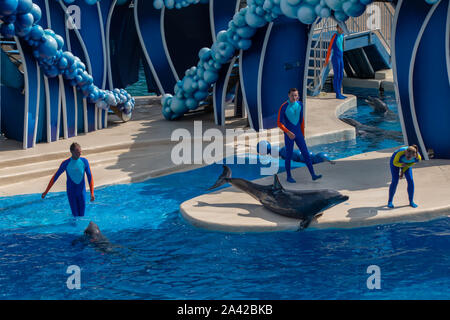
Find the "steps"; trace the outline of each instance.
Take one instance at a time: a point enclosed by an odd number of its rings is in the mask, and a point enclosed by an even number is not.
[[[170,161],[170,153],[171,149],[166,147],[168,143],[166,139],[164,143],[153,142],[148,145],[141,143],[141,146],[128,146],[127,148],[120,146],[95,150],[84,150],[82,156],[89,160],[96,188],[103,185],[118,183],[138,182],[172,172],[194,168],[194,165],[185,165],[177,166]],[[23,158],[16,161],[0,161],[0,196],[6,196],[14,194],[33,193],[40,193],[44,191],[49,181],[58,168],[62,161],[71,155],[67,152],[54,154]],[[62,174],[50,192],[65,191],[66,174]],[[28,184],[24,193],[24,184]],[[145,161],[146,157],[152,161]]]

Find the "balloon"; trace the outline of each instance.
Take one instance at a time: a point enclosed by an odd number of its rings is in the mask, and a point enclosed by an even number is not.
[[[18,3],[17,9],[16,10],[17,14],[23,14],[28,13],[32,10],[33,4],[32,0],[19,0]]]
[[[45,35],[42,37],[45,41],[41,43],[38,48],[39,49],[40,57],[45,58],[50,58],[52,57],[56,54],[58,47],[57,41],[52,37],[47,35]]]
[[[3,0],[1,1],[0,2],[0,14],[6,16],[15,13],[18,6],[18,0]]]

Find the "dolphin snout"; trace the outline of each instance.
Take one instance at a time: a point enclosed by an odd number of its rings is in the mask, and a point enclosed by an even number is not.
[[[335,202],[337,203],[341,203],[346,201],[349,200],[349,197],[345,195],[339,195],[335,198]]]

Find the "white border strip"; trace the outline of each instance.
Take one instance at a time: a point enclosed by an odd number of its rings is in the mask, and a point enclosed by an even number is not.
[[[84,126],[84,132],[87,133],[88,133],[89,129],[88,117],[87,112],[87,102],[86,98],[83,98],[83,108]]]
[[[86,65],[88,73],[92,76],[92,68],[90,58],[85,44],[79,32],[75,27],[73,30],[80,43],[80,45],[85,56],[86,61]],[[95,132],[98,128],[98,123],[97,119],[98,113],[96,106],[95,109],[96,109],[94,113],[95,115],[95,120],[94,118],[95,125],[94,130]],[[67,8],[62,2],[59,2],[65,13],[67,19],[68,16],[67,9]],[[66,30],[67,28],[67,22],[66,24]],[[87,98],[83,98],[84,101]],[[87,109],[86,107],[86,111],[87,113]]]
[[[51,141],[51,111],[50,104],[51,106],[50,95],[49,84],[47,76],[44,75],[44,84],[46,99],[46,115],[47,135],[47,143],[50,143]]]
[[[48,78],[45,74],[44,77],[44,85],[46,97],[46,110],[47,132],[47,143],[53,142],[51,140],[51,103],[49,85]],[[45,6],[46,14],[47,26],[50,30],[51,28],[51,21],[49,5],[48,0],[45,0]]]
[[[56,137],[56,141],[58,141],[60,137],[60,121],[61,117],[62,101],[62,90],[59,81],[58,99],[58,103],[57,122]],[[60,75],[59,75],[58,78],[62,76]]]
[[[75,115],[75,129],[74,136],[76,136],[78,135],[77,126],[78,125],[77,120],[77,110],[78,106],[77,95],[77,91],[76,86],[72,86],[74,94]],[[67,21],[66,19],[65,24],[66,41],[67,47],[69,52],[72,52],[70,36],[69,30],[67,26]],[[63,96],[65,98],[66,99],[65,92]],[[66,106],[67,105],[67,101],[65,100]],[[65,86],[64,84],[63,82],[63,86]]]
[[[311,57],[311,50],[313,38],[315,27],[320,20],[320,18],[317,18],[315,22],[311,25],[311,27],[310,31],[308,35],[308,40],[307,49],[305,55],[304,77],[303,82],[302,102],[303,108],[303,114],[304,126],[305,134],[306,136],[307,118],[307,82],[309,70],[309,64]]]
[[[216,41],[215,25],[214,12],[214,0],[210,0],[209,5],[210,24],[211,33],[213,42],[214,44]]]
[[[228,87],[229,79],[234,65],[238,56],[234,56],[230,63],[230,65],[225,78],[224,83],[221,102],[222,106],[222,115],[221,113],[222,121],[222,126],[225,126],[225,120],[226,98],[226,91]],[[213,11],[214,0],[210,0],[210,21],[211,31],[213,43],[217,42],[216,41],[215,29],[214,10]],[[215,121],[216,125],[218,125],[217,117],[218,117],[217,113],[216,102],[216,83],[214,83],[213,88],[213,105]],[[239,2],[238,0],[235,9],[235,14],[239,8]],[[236,84],[240,86],[240,81]]]
[[[411,109],[412,118],[415,130],[418,140],[420,148],[425,160],[429,160],[427,150],[423,140],[418,122],[415,108],[414,95],[413,91],[414,87],[414,69],[417,56],[418,49],[420,45],[423,35],[428,24],[436,9],[440,5],[441,1],[441,0],[434,4],[428,13],[422,25],[414,45],[410,64],[409,75],[409,81],[408,86]]]
[[[105,90],[106,86],[107,74],[107,58],[106,43],[104,25],[100,2],[96,2],[97,6],[99,18],[101,35],[102,39],[103,59],[103,74],[102,85],[101,89]]]
[[[77,88],[74,86],[72,86],[73,90],[74,98],[75,112],[75,122],[74,135],[75,137],[78,136],[78,105],[77,92]]]
[[[240,78],[241,88],[243,99],[243,103],[245,107],[248,117],[249,122],[252,129],[254,129],[253,123],[252,116],[250,112],[247,100],[245,88],[245,82],[244,82],[242,69],[243,67],[242,63],[243,57],[243,50],[240,50],[239,55],[239,64]]]
[[[403,2],[403,0],[399,0],[396,7],[393,24],[392,30],[391,41],[391,57],[393,57],[392,62],[393,75],[396,99],[398,110],[399,117],[403,135],[405,145],[409,145],[408,137],[407,133],[401,104],[400,95],[398,84],[398,77],[396,61],[397,58],[396,53],[396,35],[397,27],[399,16]]]
[[[450,84],[450,0],[449,3],[447,16],[446,31],[446,52],[447,70],[449,82],[449,86]]]
[[[61,93],[63,89],[64,91],[64,85],[61,89],[61,81],[59,81],[58,90],[58,102],[57,121],[57,125],[56,132],[55,141],[58,141],[60,137],[60,120],[62,104],[62,95]],[[51,140],[51,112],[52,112],[50,104],[51,104],[50,97],[50,93],[48,83],[48,79],[49,78],[45,77],[46,91],[47,96],[48,94],[48,104],[47,109],[51,111],[49,111],[50,117],[49,121],[50,131],[50,138],[49,142],[53,142]],[[50,29],[52,28],[51,13],[48,0],[45,0],[45,3],[47,19],[48,28]],[[70,42],[66,38],[66,42],[69,48]]]
[[[139,25],[138,12],[137,14],[139,0],[134,0],[134,14],[137,33],[139,38],[144,55],[147,62],[150,68],[161,95],[164,95],[165,93],[157,74],[155,70],[146,48]]]
[[[17,47],[23,63],[24,75],[24,89],[25,97],[24,95],[25,100],[24,109],[24,118],[23,139],[23,149],[27,149],[28,125],[28,120],[29,100],[29,96],[28,75],[25,57],[24,58],[24,53],[21,46],[19,38],[16,36],[14,36],[15,42],[16,40]]]
[[[222,94],[221,105],[222,103],[222,114],[221,114],[223,126],[225,126],[225,119],[226,101],[226,96],[229,82],[232,70],[237,58],[237,56],[235,56],[231,61],[225,78],[224,80],[224,84]],[[215,86],[214,88],[214,93],[215,91]],[[239,83],[235,84],[238,85],[239,85]]]
[[[63,127],[63,133],[64,139],[67,139],[68,137],[67,118],[67,109],[65,91],[64,85],[63,80],[64,82],[62,75],[59,75],[60,89],[62,101],[62,107]]]
[[[174,66],[167,46],[165,32],[164,20],[165,14],[165,6],[162,7],[160,18],[160,29],[162,42],[167,61],[168,61],[170,67],[175,78],[177,82],[180,80],[176,70]]]
[[[257,81],[257,106],[258,118],[259,130],[264,129],[263,125],[262,106],[262,76],[264,68],[265,57],[269,40],[273,26],[273,22],[272,22],[268,24],[268,28],[267,28],[261,52],[258,70]]]
[[[47,21],[47,25],[50,30],[51,28],[51,21],[50,12],[49,3],[48,1],[50,0],[45,0],[45,5]]]
[[[86,59],[86,66],[88,70],[88,71],[92,76],[92,68],[90,58],[88,54],[88,52],[84,42],[77,28],[74,28],[73,30],[79,41],[84,54]],[[65,17],[68,18],[69,16],[68,12],[67,11],[67,7],[60,1],[57,2],[61,5],[61,6],[65,14]],[[67,22],[66,24],[66,30],[67,28]],[[69,39],[69,38],[70,37],[66,38]]]
[[[106,59],[107,57],[108,77],[109,89],[113,91],[113,85],[112,72],[111,61],[110,50],[111,52],[110,45],[110,34],[111,22],[114,11],[117,1],[118,0],[114,0],[112,4],[108,15],[106,29],[106,48],[107,54]]]
[[[35,147],[37,138],[37,132],[38,128],[40,103],[41,87],[41,83],[40,79],[41,77],[41,73],[39,65],[36,59],[37,78],[37,89],[36,94],[37,92],[36,102],[36,106],[35,123],[33,137],[33,142],[32,147]]]

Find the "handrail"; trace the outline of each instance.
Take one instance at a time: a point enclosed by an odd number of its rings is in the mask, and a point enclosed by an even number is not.
[[[391,49],[390,47],[391,33],[395,10],[391,3],[384,3],[373,3],[367,7],[365,12],[358,17],[351,17],[346,23],[351,35],[370,31],[371,32],[376,32],[389,54]],[[336,30],[336,24],[332,23],[333,19],[327,18],[318,21],[314,26],[313,37],[316,42],[311,48],[311,58],[313,61],[313,66],[309,69],[313,69],[313,78],[307,88],[314,89],[321,79],[321,71],[324,66],[326,56],[326,52],[332,35]],[[369,25],[368,21],[373,18],[373,14],[379,14],[379,24],[374,26]]]

